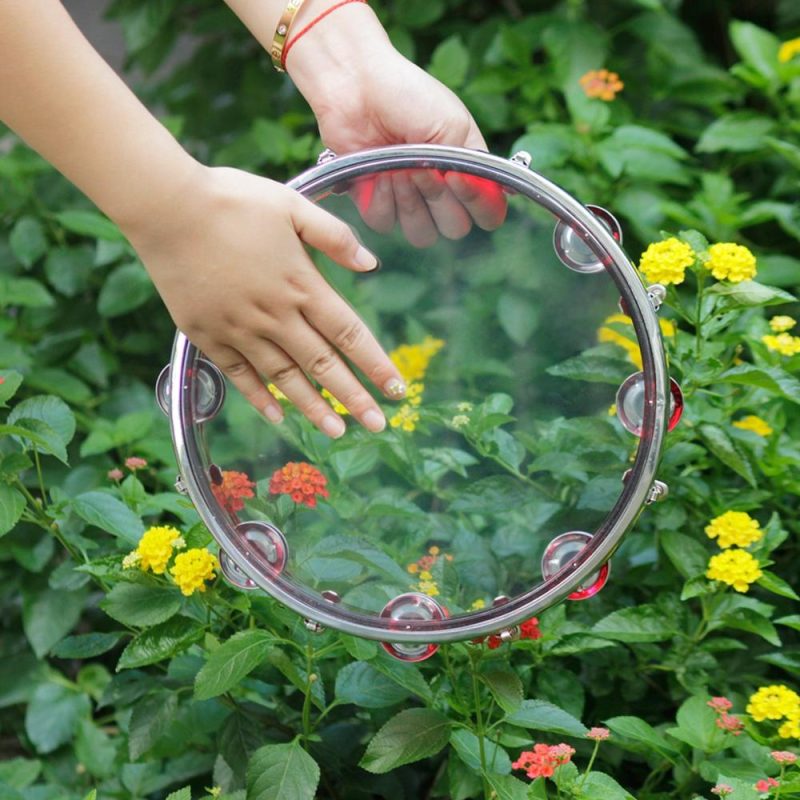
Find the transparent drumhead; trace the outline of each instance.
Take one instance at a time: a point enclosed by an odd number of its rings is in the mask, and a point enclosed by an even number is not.
[[[186,400],[173,427],[179,459],[188,467],[191,497],[223,547],[234,585],[249,586],[232,568],[231,560],[259,586],[275,594],[305,616],[351,632],[395,643],[465,638],[494,629],[566,596],[582,582],[542,574],[542,559],[549,544],[566,531],[593,532],[576,563],[584,582],[596,574],[639,509],[655,467],[663,427],[665,378],[658,348],[647,338],[657,327],[642,287],[620,271],[631,267],[620,251],[610,254],[595,242],[599,224],[580,240],[609,268],[585,274],[565,267],[553,245],[554,226],[577,223],[552,200],[537,202],[521,180],[492,177],[468,163],[449,168],[364,163],[343,175],[329,169],[308,192],[322,207],[346,221],[383,264],[380,272],[356,274],[315,253],[314,260],[326,280],[354,307],[398,367],[409,387],[405,399],[389,401],[354,367],[385,413],[388,427],[379,435],[365,431],[331,395],[328,400],[347,422],[347,433],[335,442],[320,433],[284,399],[285,422],[272,426],[231,386],[217,415],[201,424],[192,423]],[[650,380],[642,437],[630,436],[610,410],[620,385],[643,360]],[[398,629],[381,611],[405,595],[431,597],[447,614],[425,616]],[[183,340],[172,367],[188,366],[200,355]],[[624,320],[616,308],[622,293],[637,318]],[[627,346],[602,335],[610,324]],[[621,479],[633,461],[633,482]],[[325,593],[335,592],[341,602],[325,602]],[[509,603],[491,605],[497,595],[508,596]]]

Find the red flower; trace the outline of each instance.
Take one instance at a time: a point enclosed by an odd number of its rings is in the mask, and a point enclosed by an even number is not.
[[[773,778],[767,778],[758,781],[754,786],[755,790],[760,793],[768,793],[770,789],[778,786],[779,782]]]
[[[718,714],[723,714],[731,710],[733,705],[731,701],[725,697],[713,697],[706,704]]]
[[[528,777],[532,778],[545,777],[552,777],[556,767],[569,763],[575,752],[574,748],[564,743],[552,746],[540,743],[534,745],[533,750],[522,752],[518,760],[512,763],[512,768],[525,770]]]
[[[244,499],[254,497],[253,489],[255,485],[245,473],[236,471],[221,471],[222,481],[219,485],[212,483],[211,488],[218,503],[230,513],[236,513],[244,508]]]
[[[305,462],[289,462],[283,467],[275,471],[270,480],[269,490],[271,494],[288,494],[295,503],[306,505],[311,508],[316,507],[317,497],[328,498],[327,480],[320,470]]]
[[[535,640],[541,638],[542,634],[539,628],[539,623],[538,618],[534,617],[524,622],[520,626],[520,639],[528,639]]]
[[[147,460],[141,457],[131,456],[126,459],[124,463],[125,467],[132,471],[145,468],[148,464]]]

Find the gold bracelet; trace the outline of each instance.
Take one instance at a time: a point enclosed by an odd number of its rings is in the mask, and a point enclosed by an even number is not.
[[[270,53],[273,66],[277,71],[281,72],[285,71],[282,64],[282,58],[285,44],[292,23],[297,13],[306,0],[289,0],[279,20],[274,36]]]

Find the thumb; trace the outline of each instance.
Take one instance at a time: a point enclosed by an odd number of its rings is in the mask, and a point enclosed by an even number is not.
[[[376,270],[379,265],[378,258],[363,246],[351,228],[344,222],[305,198],[300,197],[300,202],[293,208],[291,215],[296,233],[303,242],[319,250],[344,267],[359,272],[368,272]]]

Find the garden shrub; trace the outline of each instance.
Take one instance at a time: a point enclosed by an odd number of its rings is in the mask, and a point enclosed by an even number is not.
[[[140,798],[262,800],[318,798],[545,798],[662,800],[725,796],[738,800],[800,797],[794,752],[800,745],[800,614],[795,591],[800,483],[800,334],[797,329],[800,143],[800,12],[795,2],[692,4],[675,0],[537,1],[409,0],[374,4],[397,46],[464,97],[497,155],[528,149],[536,169],[586,202],[602,204],[620,216],[628,250],[646,279],[669,287],[661,314],[671,374],[681,382],[688,406],[682,424],[670,435],[658,477],[671,487],[668,501],[649,507],[616,553],[610,585],[589,603],[558,605],[525,624],[517,642],[450,643],[421,665],[395,663],[377,644],[330,631],[312,634],[298,617],[264,595],[239,593],[221,581],[212,538],[174,486],[175,470],[167,423],[153,402],[152,385],[170,350],[173,328],[135,254],[114,225],[9,133],[0,138],[0,538],[3,622],[0,637],[0,796],[5,800]],[[197,157],[286,179],[307,167],[322,149],[309,110],[223,5],[215,0],[115,0],[109,14],[124,26],[129,66],[142,71],[141,93]],[[500,394],[492,407],[453,409],[464,444],[522,482],[540,473],[534,463],[544,452],[579,453],[587,462],[625,439],[613,417],[567,426],[555,419],[507,452],[494,450],[512,416]],[[326,504],[343,514],[335,474],[297,466],[263,484],[228,469],[219,502],[261,504],[275,514]],[[564,374],[585,379],[602,356],[634,371],[637,355],[628,318],[618,313],[604,321],[589,352],[565,354]],[[446,580],[446,545],[422,535],[408,580],[432,595]],[[412,446],[406,450],[408,497],[431,492],[443,473],[412,469],[421,454]],[[578,492],[588,476],[565,469],[547,477]],[[163,68],[184,33],[194,46],[184,62]],[[484,314],[510,307],[500,289],[486,292]],[[504,328],[524,344],[526,305]],[[406,418],[385,434],[415,442]]]

